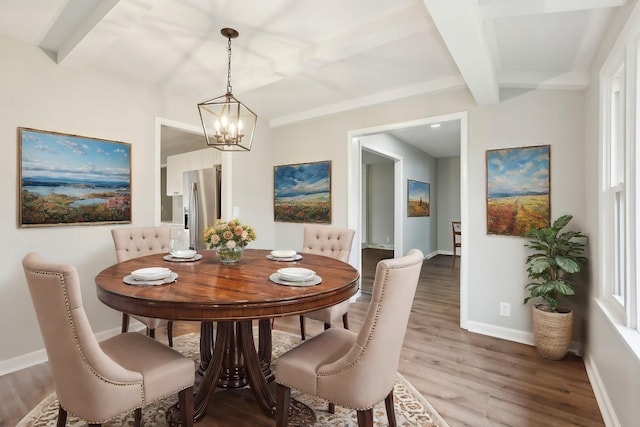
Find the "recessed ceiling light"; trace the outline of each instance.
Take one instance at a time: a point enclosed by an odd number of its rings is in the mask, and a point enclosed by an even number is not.
[[[430,127],[433,128],[437,128],[441,126],[441,124],[439,123],[434,123],[436,124],[431,124]]]

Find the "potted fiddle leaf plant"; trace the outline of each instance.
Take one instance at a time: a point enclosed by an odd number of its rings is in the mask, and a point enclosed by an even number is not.
[[[524,246],[533,251],[526,259],[527,272],[531,282],[526,285],[528,295],[524,300],[525,304],[533,298],[543,301],[533,305],[533,323],[534,341],[538,352],[542,357],[553,360],[560,360],[567,354],[571,339],[573,327],[573,310],[559,306],[561,297],[575,295],[575,289],[572,279],[586,264],[588,260],[584,255],[587,236],[578,231],[562,231],[574,216],[566,214],[556,219],[550,227],[532,229],[526,235],[530,240]]]

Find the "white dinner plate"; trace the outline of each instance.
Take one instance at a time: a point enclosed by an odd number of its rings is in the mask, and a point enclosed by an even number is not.
[[[138,280],[134,279],[132,275],[128,275],[123,278],[123,282],[130,285],[143,286],[155,286],[168,284],[176,282],[178,277],[178,273],[172,272],[166,277],[161,279],[155,280]]]
[[[274,250],[270,253],[272,257],[277,258],[291,258],[295,256],[297,251],[293,250]]]
[[[163,257],[164,260],[172,262],[193,262],[202,259],[202,254],[197,254],[191,258],[178,258],[171,256],[173,255],[168,254]]]
[[[287,281],[306,281],[310,280],[315,276],[315,272],[309,269],[296,267],[290,267],[277,270],[277,273],[280,279]]]
[[[302,281],[290,281],[282,280],[278,274],[279,273],[274,273],[270,275],[269,279],[274,283],[281,285],[296,287],[305,287],[314,286],[320,284],[322,281],[321,277],[314,275],[310,280]]]
[[[166,278],[171,274],[171,269],[164,267],[150,267],[136,270],[131,272],[131,276],[136,280],[160,280]]]
[[[193,250],[177,250],[169,253],[174,258],[182,258],[187,259],[195,257],[197,253],[197,251]]]
[[[292,257],[288,257],[284,258],[280,257],[275,257],[270,254],[266,255],[266,258],[270,260],[277,261],[297,261],[301,259],[302,259],[302,255],[297,253]]]

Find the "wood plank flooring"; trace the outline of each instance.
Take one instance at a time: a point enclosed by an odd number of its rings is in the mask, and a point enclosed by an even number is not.
[[[451,256],[438,256],[425,262],[404,343],[399,370],[427,399],[451,426],[512,426],[516,427],[551,426],[605,426],[588,380],[582,359],[572,355],[561,361],[548,361],[539,357],[533,347],[467,332],[459,328],[459,268],[451,269]],[[0,377],[0,427],[12,426],[54,388],[46,363]],[[215,393],[206,418],[196,425],[204,427],[215,426],[274,426],[275,422],[260,413],[249,390]],[[350,308],[350,326],[356,331],[360,326],[368,305],[368,296],[364,296]],[[299,333],[298,318],[294,316],[275,320],[275,328]],[[177,322],[175,335],[200,330],[197,324]],[[321,332],[322,324],[307,319],[307,333],[311,336]],[[160,330],[157,336],[164,337],[164,333]]]

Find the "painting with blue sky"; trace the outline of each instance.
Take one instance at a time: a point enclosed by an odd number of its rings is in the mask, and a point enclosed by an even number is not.
[[[25,128],[19,128],[20,174],[20,226],[71,225],[95,223],[131,222],[131,197],[130,193],[131,175],[131,145],[126,143]]]
[[[487,169],[487,229],[489,234],[497,234],[523,236],[531,229],[549,226],[550,219],[550,145],[488,150],[486,155]]]
[[[321,161],[319,162],[282,165],[274,167],[274,220],[281,222],[295,222],[330,223],[331,219],[331,161]]]
[[[407,217],[417,217],[430,216],[430,184],[414,180],[407,180],[407,192],[408,196],[407,201]]]

